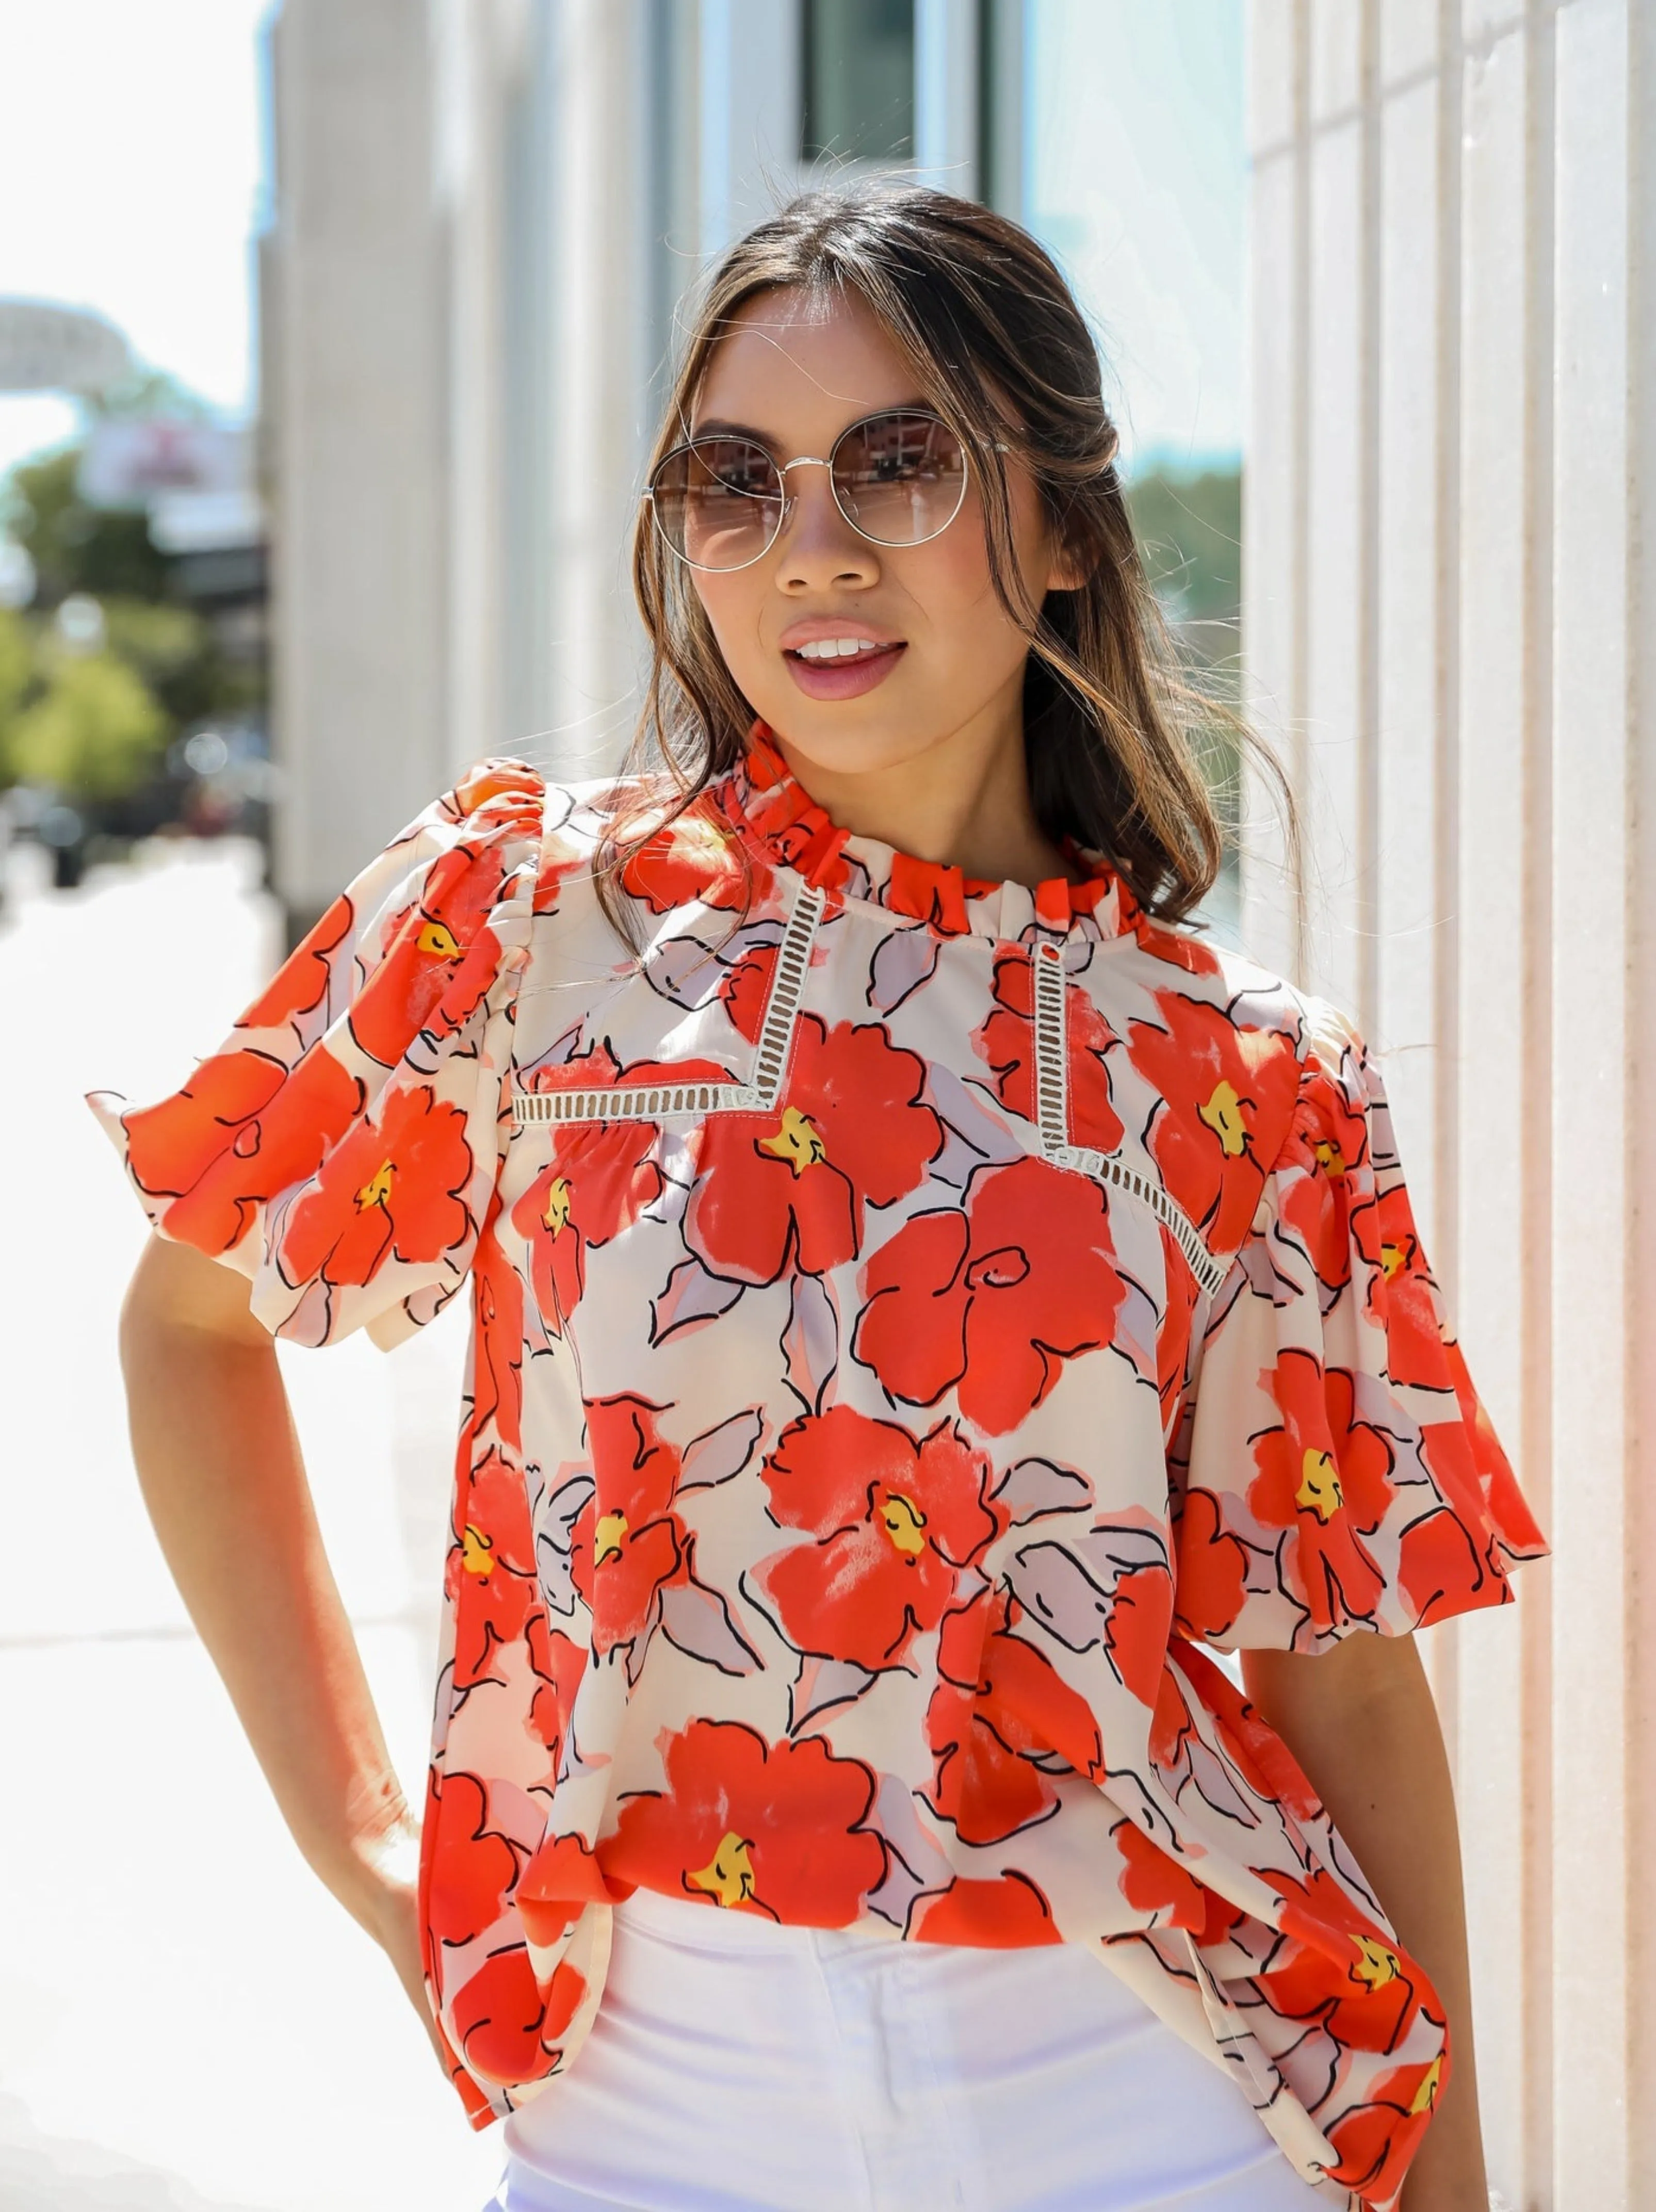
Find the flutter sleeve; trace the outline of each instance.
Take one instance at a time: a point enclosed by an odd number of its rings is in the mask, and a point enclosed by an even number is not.
[[[122,1155],[127,1175],[156,1231],[232,1267],[250,1279],[252,1311],[276,1334],[313,1346],[334,1341],[359,1327],[388,1349],[438,1312],[466,1278],[501,1167],[503,1091],[519,974],[527,953],[540,842],[545,787],[533,769],[493,761],[427,809],[338,896],[214,1053],[167,1098],[135,1109],[113,1092],[91,1092],[87,1101]]]
[[[1380,1077],[1361,1040],[1334,1010],[1312,1001],[1294,1117],[1244,1243],[1215,1299],[1170,1458],[1178,1633],[1225,1650],[1267,1647],[1315,1653],[1355,1630],[1397,1636],[1458,1613],[1511,1602],[1510,1568],[1549,1551],[1475,1389],[1418,1236]]]

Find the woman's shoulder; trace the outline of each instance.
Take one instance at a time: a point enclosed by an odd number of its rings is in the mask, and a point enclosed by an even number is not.
[[[1239,1038],[1245,1036],[1254,1056],[1281,1054],[1303,1066],[1314,1060],[1326,1068],[1336,1066],[1348,1049],[1361,1055],[1366,1049],[1354,1019],[1333,1000],[1302,988],[1205,929],[1139,916],[1134,933],[1141,961],[1135,979],[1158,1001],[1187,1001],[1206,1007]]]
[[[504,754],[479,760],[428,804],[390,843],[387,858],[417,847],[427,851],[456,846],[473,859],[533,841],[540,873],[564,881],[589,870],[608,833],[621,828],[628,836],[646,836],[659,815],[671,811],[678,793],[667,779],[645,774],[563,775],[524,757]]]

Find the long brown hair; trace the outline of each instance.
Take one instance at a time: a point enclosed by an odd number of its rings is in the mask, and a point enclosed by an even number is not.
[[[731,246],[703,280],[648,468],[685,439],[700,381],[732,317],[759,293],[786,287],[819,296],[856,293],[962,444],[982,493],[989,576],[1001,603],[1030,641],[1023,698],[1026,767],[1034,811],[1044,831],[1105,852],[1147,912],[1171,921],[1187,915],[1213,884],[1221,863],[1223,832],[1198,757],[1216,738],[1258,755],[1281,789],[1272,758],[1232,708],[1199,684],[1171,635],[1145,572],[1115,461],[1118,435],[1103,398],[1100,358],[1087,324],[1058,267],[1026,229],[979,204],[920,185],[879,178],[800,193]],[[728,670],[688,573],[663,544],[642,500],[631,547],[635,593],[652,648],[645,698],[621,775],[642,779],[611,820],[594,860],[598,896],[629,943],[634,929],[613,883],[647,817],[652,830],[673,819],[740,759],[754,715]],[[1087,580],[1034,604],[1017,568],[1002,439],[1034,477],[1049,522]]]

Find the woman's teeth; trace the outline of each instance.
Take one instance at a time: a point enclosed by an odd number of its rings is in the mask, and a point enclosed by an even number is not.
[[[809,641],[795,649],[801,658],[816,660],[826,660],[883,650],[887,648],[871,641],[853,638]]]

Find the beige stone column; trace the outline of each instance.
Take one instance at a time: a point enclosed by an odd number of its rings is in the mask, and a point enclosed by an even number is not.
[[[1446,1623],[1421,1636],[1454,1761],[1469,1883],[1479,2071],[1492,2180],[1513,2212],[1630,2212],[1656,2203],[1656,2099],[1650,2094],[1656,1929],[1641,1893],[1653,1832],[1656,1310],[1649,1078],[1656,997],[1656,707],[1644,503],[1656,421],[1655,17],[1644,0],[1254,0],[1251,18],[1249,439],[1245,480],[1245,648],[1254,710],[1280,745],[1306,814],[1306,863],[1293,873],[1257,791],[1245,872],[1245,930],[1257,954],[1348,1006],[1381,1052],[1428,1245],[1458,1318],[1470,1365],[1556,1553],[1518,1575],[1519,1605]]]

